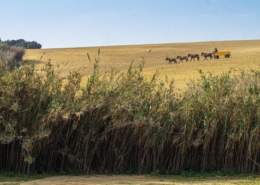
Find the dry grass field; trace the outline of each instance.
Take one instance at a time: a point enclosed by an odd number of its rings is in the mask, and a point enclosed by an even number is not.
[[[144,72],[149,78],[154,72],[158,71],[163,79],[166,76],[172,79],[173,78],[177,87],[183,88],[189,79],[195,79],[199,76],[198,71],[200,69],[206,72],[211,72],[215,74],[231,70],[248,69],[253,69],[260,68],[260,40],[256,40],[254,41],[236,41],[214,42],[186,43],[172,44],[150,45],[122,46],[104,47],[100,47],[100,67],[102,71],[107,71],[112,68],[116,70],[126,70],[133,61],[136,65],[144,60],[145,65]],[[31,63],[35,63],[38,67],[45,63],[50,62],[54,65],[60,75],[63,76],[67,75],[71,71],[77,71],[86,77],[92,70],[94,59],[97,55],[99,48],[97,47],[88,48],[75,48],[53,49],[27,50],[25,59],[30,60],[37,60],[40,62],[35,62],[31,61]],[[207,61],[191,62],[179,64],[168,64],[165,60],[165,56],[173,57],[180,55],[185,55],[188,53],[200,53],[204,51],[211,51],[216,47],[220,50],[228,50],[232,52],[232,58],[226,59]],[[92,61],[88,60],[88,53],[92,59]]]

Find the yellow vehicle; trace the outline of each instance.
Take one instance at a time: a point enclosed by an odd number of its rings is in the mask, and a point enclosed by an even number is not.
[[[215,51],[214,54],[214,58],[218,59],[221,58],[230,58],[231,56],[231,52],[229,51]]]

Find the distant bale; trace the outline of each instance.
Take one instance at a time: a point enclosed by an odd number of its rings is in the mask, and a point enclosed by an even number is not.
[[[6,45],[0,45],[0,68],[8,70],[11,70],[15,68],[20,67],[23,59],[23,57],[25,53],[24,49],[15,47],[11,47]]]
[[[147,49],[146,51],[147,53],[151,53],[152,51],[152,49]]]

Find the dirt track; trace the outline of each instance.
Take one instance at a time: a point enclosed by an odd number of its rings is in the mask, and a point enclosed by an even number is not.
[[[246,178],[241,179],[233,178],[234,179],[216,178],[203,179],[185,178],[163,177],[138,176],[93,176],[89,177],[79,176],[63,176],[61,177],[54,177],[37,180],[29,182],[21,183],[23,185],[190,185],[188,184],[197,185],[240,185],[238,184],[245,185],[253,185],[260,184],[260,179]]]

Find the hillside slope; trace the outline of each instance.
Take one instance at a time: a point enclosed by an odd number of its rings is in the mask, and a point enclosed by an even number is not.
[[[174,78],[177,87],[182,88],[186,85],[184,84],[191,79],[196,79],[198,76],[198,70],[200,69],[206,72],[219,73],[233,69],[233,70],[246,69],[253,69],[260,68],[260,40],[256,40],[254,41],[235,41],[213,42],[188,43],[170,44],[146,45],[122,46],[100,47],[78,48],[51,49],[31,50],[27,50],[25,59],[30,60],[38,60],[41,62],[34,62],[38,67],[50,61],[56,67],[57,71],[61,76],[65,76],[71,71],[77,71],[86,77],[91,72],[94,60],[100,48],[100,64],[101,70],[106,71],[112,68],[119,70],[126,70],[132,62],[137,64],[143,61],[145,62],[144,72],[148,77],[158,70],[163,78],[166,74],[169,78]],[[222,50],[228,50],[232,52],[232,58],[219,60],[192,62],[177,64],[168,64],[165,60],[165,56],[173,57],[180,55],[185,55],[188,53],[198,53],[211,51],[216,47]],[[92,61],[89,61],[88,54],[92,57]]]

